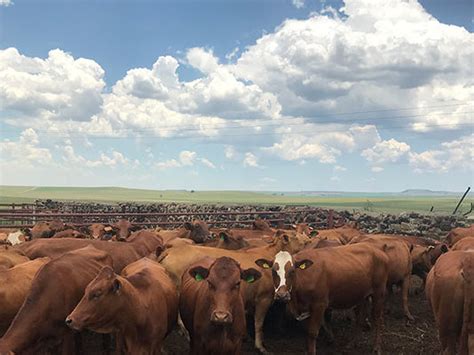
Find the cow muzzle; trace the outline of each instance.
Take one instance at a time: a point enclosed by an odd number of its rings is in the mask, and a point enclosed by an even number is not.
[[[82,330],[82,327],[75,321],[71,317],[67,317],[65,321],[65,324],[70,328],[78,331]]]
[[[232,323],[233,319],[232,315],[230,312],[214,311],[211,316],[211,322],[219,324],[228,324]]]
[[[291,299],[291,295],[289,290],[284,285],[276,290],[274,297],[276,301],[287,302],[289,302]]]

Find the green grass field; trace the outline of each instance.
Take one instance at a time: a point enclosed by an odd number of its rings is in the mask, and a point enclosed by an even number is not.
[[[134,189],[111,187],[62,187],[0,186],[0,203],[12,203],[31,202],[37,199],[44,199],[104,202],[110,203],[127,201],[144,202],[161,202],[234,204],[290,205],[308,205],[340,209],[348,209],[367,210],[375,212],[398,212],[407,211],[428,212],[433,205],[435,213],[451,213],[456,205],[459,197],[422,196],[418,197],[391,195],[386,196],[370,194],[366,196],[340,196],[336,197],[312,196],[299,196],[276,193],[237,191],[199,191],[193,192],[181,190],[166,190],[162,191],[156,190]],[[460,210],[464,212],[469,210],[470,204],[474,199],[469,197],[464,202]]]

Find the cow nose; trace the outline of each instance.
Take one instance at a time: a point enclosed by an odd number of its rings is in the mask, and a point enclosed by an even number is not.
[[[278,290],[275,294],[275,300],[284,302],[288,302],[292,299],[291,298],[290,292],[289,292],[286,290]]]
[[[215,311],[212,313],[211,320],[212,322],[217,323],[225,324],[232,323],[232,315],[228,312]]]
[[[67,317],[69,318],[66,318],[65,322],[67,326],[71,326],[72,322],[73,322],[71,318]]]

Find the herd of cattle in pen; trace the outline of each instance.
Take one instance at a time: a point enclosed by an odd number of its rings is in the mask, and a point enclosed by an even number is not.
[[[258,220],[248,229],[229,229],[209,228],[206,223],[198,220],[173,230],[140,229],[123,219],[112,225],[94,224],[77,230],[57,220],[48,222],[39,222],[32,228],[0,235],[0,354],[82,353],[81,335],[84,329],[102,334],[104,347],[113,339],[115,352],[129,354],[158,354],[162,352],[164,339],[175,328],[190,341],[190,353],[195,354],[240,354],[243,339],[247,334],[246,316],[253,316],[255,329],[255,347],[265,354],[263,326],[266,315],[273,302],[283,302],[291,316],[303,323],[307,332],[307,353],[316,354],[316,341],[321,328],[331,338],[331,313],[340,309],[353,310],[356,328],[370,326],[374,333],[374,352],[383,352],[384,297],[395,286],[399,287],[400,300],[407,322],[415,321],[410,312],[408,291],[412,274],[421,278],[436,321],[442,352],[448,354],[474,354],[474,226],[453,229],[443,241],[411,236],[365,234],[352,225],[317,231],[302,223],[287,229],[273,229],[264,221]]]

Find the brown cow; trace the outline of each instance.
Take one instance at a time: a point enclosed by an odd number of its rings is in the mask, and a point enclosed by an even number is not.
[[[391,289],[393,285],[401,286],[402,304],[405,317],[409,320],[413,321],[414,319],[409,310],[408,303],[408,297],[410,282],[410,278],[412,271],[412,262],[410,250],[406,242],[390,235],[376,234],[371,235],[366,235],[353,238],[350,244],[359,243],[369,243],[386,252],[389,260],[389,273],[387,282],[387,286]]]
[[[276,232],[276,230],[272,228],[271,227],[268,222],[263,219],[257,219],[252,223],[252,227],[254,230],[267,231]]]
[[[101,223],[93,223],[84,230],[83,233],[88,234],[93,238],[91,239],[109,239],[113,236],[114,232],[113,228],[109,225],[105,225]]]
[[[38,222],[30,229],[26,230],[31,237],[31,239],[44,238],[48,238],[52,237],[55,233],[65,229],[68,227],[60,220],[56,219],[51,221],[42,221]]]
[[[83,239],[87,238],[87,236],[77,230],[68,228],[62,231],[57,232],[50,238],[79,238]]]
[[[455,243],[451,250],[466,250],[464,251],[470,250],[474,250],[474,237],[467,237],[465,238],[464,238]]]
[[[35,353],[39,352],[38,347],[53,347],[62,346],[62,353],[73,353],[72,344],[72,331],[65,325],[64,320],[80,300],[88,283],[96,276],[103,267],[112,265],[112,260],[107,253],[89,246],[84,248],[67,253],[60,257],[49,262],[42,267],[33,280],[30,291],[8,330],[0,340],[0,354],[5,354],[10,352],[21,353],[27,349],[34,349]]]
[[[122,272],[122,276],[116,275],[111,267],[104,267],[94,280],[87,286],[84,296],[74,310],[66,319],[66,324],[73,329],[80,330],[86,328],[101,333],[110,333],[118,331],[118,337],[123,341],[124,353],[132,355],[139,354],[160,354],[162,343],[165,337],[175,326],[178,312],[178,293],[176,287],[163,267],[150,259],[143,258],[127,266]]]
[[[300,223],[292,226],[295,230],[297,233],[301,233],[306,235],[309,236],[314,236],[318,233],[314,233],[314,235],[312,235],[312,233],[314,229],[311,227],[306,223]]]
[[[426,287],[426,294],[433,311],[438,329],[443,354],[459,354],[463,355],[474,354],[474,251],[450,251],[439,258],[436,264],[430,272],[427,278]],[[456,344],[458,343],[459,349],[456,353]]]
[[[139,227],[133,226],[131,222],[125,219],[120,219],[120,220],[113,224],[112,227],[118,240],[123,241],[127,239],[132,231],[139,229]]]
[[[318,236],[312,239],[311,243],[310,243],[304,248],[307,249],[315,249],[333,247],[341,246],[343,245],[339,239],[328,239],[327,236],[322,237]]]
[[[245,248],[250,246],[249,242],[248,242],[241,236],[234,236],[231,230],[224,230],[219,232],[215,239],[211,241],[204,243],[205,246],[213,247],[231,250],[236,250]]]
[[[357,229],[353,224],[349,224],[337,228],[322,230],[317,230],[317,235],[320,237],[327,237],[328,240],[337,240],[344,244],[348,243],[355,237],[362,235],[363,233]]]
[[[263,257],[271,259],[278,252],[282,250],[286,250],[293,253],[302,249],[310,240],[307,236],[290,231],[278,231],[271,244],[261,247],[244,250],[228,250],[209,247],[189,245],[166,249],[161,256],[161,262],[174,278],[177,283],[180,283],[182,275],[189,266],[207,256],[215,258],[226,256],[233,258],[244,268],[249,268],[254,266],[254,260]],[[243,292],[247,309],[254,315],[255,329],[255,347],[262,352],[266,352],[263,343],[263,324],[267,313],[273,301],[273,291],[271,276],[271,272],[264,272],[260,282],[244,287]]]
[[[194,220],[193,223],[186,222],[182,227],[176,229],[170,230],[160,230],[159,233],[162,237],[165,244],[176,238],[185,238],[193,240],[196,243],[203,243],[208,240],[210,236],[210,232],[208,226],[205,221],[198,220]]]
[[[330,307],[334,309],[346,309],[366,304],[368,296],[372,297],[373,314],[376,322],[374,349],[380,354],[381,348],[381,329],[383,322],[383,303],[388,275],[388,257],[379,249],[369,244],[356,244],[332,248],[306,249],[293,256],[287,252],[279,252],[274,259],[256,259],[255,263],[265,269],[273,268],[273,284],[275,288],[275,298],[290,303],[290,307],[297,320],[308,319],[307,328],[307,336],[308,354],[316,354],[316,339],[323,321],[325,311]]]
[[[110,242],[98,240],[89,240],[69,238],[58,239],[54,240],[50,239],[38,239],[33,241],[22,243],[16,247],[32,259],[47,256],[53,259],[62,255],[69,251],[78,249],[92,244],[97,249],[105,251],[112,257],[114,265],[114,270],[119,274],[124,267],[131,263],[156,251],[157,248],[163,248],[162,239],[157,235],[140,234],[129,238],[130,242]]]
[[[0,269],[4,268],[7,269],[19,264],[26,262],[30,260],[25,254],[11,246],[7,245],[0,245]]]
[[[449,232],[446,238],[446,242],[447,242],[449,247],[452,247],[457,242],[462,239],[468,237],[474,237],[474,224],[473,224],[468,227],[465,228],[461,227],[455,228]]]
[[[17,313],[26,297],[30,289],[31,283],[39,268],[49,261],[49,258],[41,258],[26,262],[5,270],[0,270],[0,337],[7,330],[11,322]]]
[[[261,273],[253,268],[242,270],[239,265],[234,259],[227,257],[221,257],[215,260],[207,258],[191,266],[182,278],[182,288],[180,300],[180,314],[184,324],[189,332],[191,340],[191,354],[239,354],[243,338],[246,334],[246,326],[244,302],[240,289],[241,279],[251,284],[255,282],[261,277]]]

